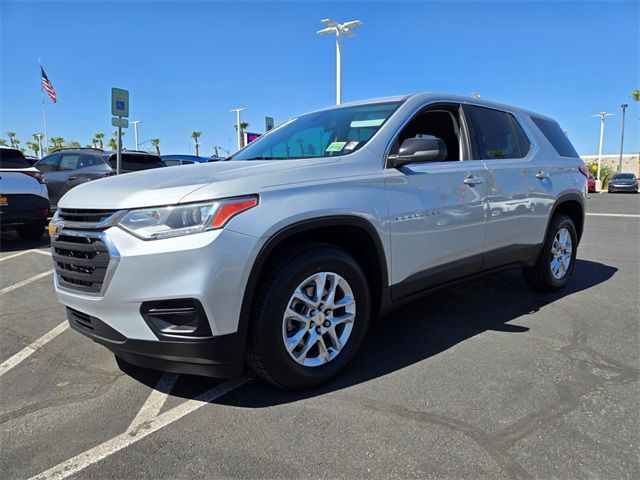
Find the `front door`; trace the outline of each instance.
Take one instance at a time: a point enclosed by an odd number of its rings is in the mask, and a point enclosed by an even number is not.
[[[447,147],[447,158],[443,161],[407,165],[401,169],[387,169],[386,193],[389,207],[392,259],[392,296],[397,300],[422,290],[478,272],[481,267],[485,241],[485,228],[484,205],[486,193],[486,177],[484,164],[480,161],[466,160],[469,156],[465,122],[459,105],[446,104],[429,106],[417,114],[402,130],[391,149],[392,154],[406,138],[425,137],[440,137]]]

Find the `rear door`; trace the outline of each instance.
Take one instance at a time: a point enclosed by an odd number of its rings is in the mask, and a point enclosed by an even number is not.
[[[43,175],[45,178],[51,206],[55,208],[58,199],[60,195],[60,191],[64,185],[64,181],[62,181],[57,173],[57,169],[60,158],[60,153],[53,153],[53,154],[46,156],[34,165]]]
[[[462,277],[476,273],[480,270],[485,241],[485,221],[483,207],[486,194],[485,168],[482,162],[469,159],[468,146],[465,122],[458,104],[444,104],[431,106],[420,112],[404,127],[394,142],[391,153],[407,138],[425,137],[429,136],[443,139],[447,147],[448,157],[443,161],[407,165],[399,169],[389,169],[386,190],[389,208],[392,256],[392,294],[395,299],[400,299],[422,290]]]
[[[486,167],[487,183],[487,211],[486,250],[484,257],[483,270],[518,261],[536,259],[538,252],[541,233],[544,233],[547,216],[545,199],[550,195],[545,189],[545,177],[548,173],[543,165],[538,165],[534,159],[534,146],[515,115],[509,112],[482,106],[465,105],[464,110],[468,120],[473,158],[482,161]]]

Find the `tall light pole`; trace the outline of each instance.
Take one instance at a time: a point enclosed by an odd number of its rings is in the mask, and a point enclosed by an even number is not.
[[[139,150],[138,133],[138,124],[143,122],[136,120],[131,120],[133,121],[129,121],[129,124],[134,126],[134,136],[135,146],[135,150]]]
[[[43,134],[39,133],[38,133],[33,136],[38,140],[39,150],[39,158],[41,159],[43,158],[42,143]]]
[[[340,105],[342,101],[342,63],[341,59],[342,55],[342,37],[344,36],[351,37],[355,35],[354,28],[363,25],[363,22],[356,20],[343,23],[339,23],[329,19],[324,19],[320,21],[327,26],[323,29],[316,32],[320,35],[336,34],[336,104]]]
[[[604,134],[605,117],[613,115],[613,114],[605,112],[599,112],[601,113],[591,116],[596,117],[600,117],[601,121],[600,130],[599,151],[598,160],[597,176],[596,181],[596,189],[601,191],[602,185],[600,177],[601,169],[601,163],[603,150]]]
[[[624,148],[624,139],[625,117],[626,109],[628,106],[628,104],[621,104],[622,113],[621,126],[620,152],[618,170],[617,170],[619,173],[622,172],[623,148]]]
[[[246,110],[246,108],[237,108],[235,109],[231,109],[230,112],[236,112],[237,122],[236,121],[237,135],[237,147],[239,151],[242,147],[242,144],[240,123],[240,112]]]

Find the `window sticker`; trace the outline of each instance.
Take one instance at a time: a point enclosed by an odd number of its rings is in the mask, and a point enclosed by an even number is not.
[[[344,148],[346,150],[354,150],[359,143],[358,141],[349,141]]]
[[[373,119],[359,120],[355,120],[350,123],[350,127],[352,128],[375,127],[381,126],[385,119],[381,118],[382,119]]]
[[[326,152],[338,152],[342,150],[345,146],[347,142],[333,142],[326,147]]]

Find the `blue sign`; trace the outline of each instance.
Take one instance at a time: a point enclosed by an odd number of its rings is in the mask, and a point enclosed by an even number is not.
[[[125,102],[121,100],[117,100],[116,103],[116,109],[120,111],[124,111],[125,109]]]

